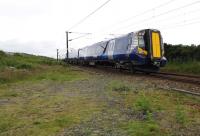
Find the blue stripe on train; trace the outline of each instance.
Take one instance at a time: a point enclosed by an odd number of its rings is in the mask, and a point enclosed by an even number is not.
[[[128,60],[137,62],[139,64],[144,64],[148,61],[147,60],[145,57],[135,53],[136,52],[131,52],[133,53],[129,54],[129,56],[126,54],[117,54],[112,56],[113,59],[111,60],[118,61],[126,61]],[[85,56],[85,60],[102,60],[107,61],[105,60],[110,60],[109,56],[105,55],[100,55],[102,56],[94,57],[90,57],[92,56],[86,57]]]
[[[130,60],[133,61],[134,61],[141,65],[144,64],[146,64],[147,59],[145,58],[147,57],[144,57],[138,54],[132,53],[129,55]]]

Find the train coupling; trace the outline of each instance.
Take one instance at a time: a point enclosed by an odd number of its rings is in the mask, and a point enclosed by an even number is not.
[[[168,60],[164,57],[160,58],[162,59],[156,60],[153,62],[154,67],[155,66],[160,67],[164,67],[166,65],[167,61]]]
[[[154,61],[153,64],[155,66],[160,67],[160,61]]]
[[[162,57],[160,63],[160,67],[164,67],[167,63],[167,59],[164,57]]]

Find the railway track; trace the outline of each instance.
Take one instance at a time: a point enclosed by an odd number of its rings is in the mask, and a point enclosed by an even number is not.
[[[144,76],[152,78],[152,77],[155,78],[163,80],[167,80],[172,81],[183,83],[187,83],[200,87],[200,76],[191,75],[181,74],[165,72],[152,72],[148,74],[143,73],[143,72],[139,71],[135,73],[132,75],[140,76]],[[130,70],[124,69],[121,70],[112,68],[113,67],[103,66],[96,66],[95,68],[91,67],[87,67],[90,69],[95,69],[101,70],[105,72],[111,72],[117,74],[123,74],[130,75]],[[175,91],[183,93],[190,94],[196,96],[200,96],[200,90],[196,92],[197,91],[193,91],[177,88],[168,87],[168,88],[160,86],[158,88],[171,91]],[[83,68],[81,65],[80,68]],[[92,72],[90,70],[88,71]]]
[[[174,73],[164,72],[153,72],[146,76],[148,76],[155,77],[164,80],[162,79],[167,80],[165,79],[169,80],[183,83],[187,83],[195,85],[200,86],[200,76],[191,75],[181,74]],[[184,89],[177,88],[171,87],[166,87],[168,88],[160,86],[157,88],[170,91],[174,91],[182,93],[189,94],[195,96],[200,96],[200,90],[198,91],[192,91]]]
[[[160,72],[154,72],[149,75],[154,76],[159,78],[163,78],[179,82],[189,83],[191,84],[200,85],[200,76],[191,75],[181,74],[172,73]]]
[[[167,79],[173,81],[185,83],[188,83],[200,86],[200,76],[192,75],[181,74],[165,72],[154,72],[148,71],[148,72],[148,74],[145,74],[145,72],[147,72],[147,71],[138,71],[137,72],[133,74],[135,75],[142,76],[146,75],[145,76],[158,78],[163,79]],[[106,71],[112,72],[119,73],[120,70],[120,73],[129,74],[131,73],[132,74],[130,70],[126,69],[121,69],[121,70],[108,66],[97,66],[93,67],[96,69],[100,69]]]
[[[160,89],[172,91],[181,92],[179,93],[184,93],[196,96],[200,96],[200,93],[195,92],[182,89],[174,88],[169,88],[161,87],[157,87]]]

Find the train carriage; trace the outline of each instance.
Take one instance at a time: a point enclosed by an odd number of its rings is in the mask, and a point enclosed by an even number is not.
[[[164,56],[164,49],[163,45],[162,38],[160,31],[155,29],[145,29],[136,32],[132,32],[117,38],[111,39],[110,40],[101,42],[79,49],[77,54],[78,58],[77,58],[79,63],[83,64],[94,65],[105,65],[114,66],[117,68],[127,68],[133,70],[149,70],[158,71],[160,67],[166,66],[165,65],[167,61],[165,57]]]

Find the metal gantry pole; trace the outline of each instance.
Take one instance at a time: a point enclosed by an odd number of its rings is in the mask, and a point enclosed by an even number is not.
[[[59,59],[59,49],[57,49],[57,62]]]
[[[70,32],[66,31],[66,46],[67,52],[66,56],[67,60],[69,57],[68,44],[68,33]]]

